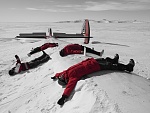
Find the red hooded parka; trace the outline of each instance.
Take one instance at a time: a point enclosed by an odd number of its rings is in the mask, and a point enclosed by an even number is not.
[[[58,78],[59,76],[63,76],[63,77],[67,83],[66,87],[63,94],[64,95],[69,97],[72,91],[76,85],[77,82],[85,75],[101,70],[99,63],[93,58],[89,58],[77,64],[72,66],[66,70],[65,70],[62,72],[56,74],[55,77]]]
[[[83,52],[83,46],[78,44],[70,44],[68,45],[63,48],[64,56],[72,54],[82,54]]]

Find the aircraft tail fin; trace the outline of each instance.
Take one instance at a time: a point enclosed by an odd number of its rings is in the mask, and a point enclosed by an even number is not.
[[[90,38],[86,38],[86,37],[90,37],[90,29],[89,20],[87,19],[86,18],[83,24],[82,31],[81,29],[81,34],[83,34],[85,38],[84,41],[85,44],[88,44],[90,40]]]

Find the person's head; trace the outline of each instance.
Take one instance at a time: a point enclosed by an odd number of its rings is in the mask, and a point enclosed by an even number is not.
[[[14,76],[15,74],[14,68],[13,67],[10,71],[9,69],[9,74],[10,76]]]
[[[58,84],[62,86],[68,85],[67,84],[67,83],[63,77],[64,76],[60,76],[59,78],[58,76]]]
[[[58,53],[60,53],[60,57],[61,55],[62,57],[66,55],[64,55],[64,50],[63,49]]]

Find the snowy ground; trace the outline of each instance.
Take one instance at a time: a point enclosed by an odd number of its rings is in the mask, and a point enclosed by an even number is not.
[[[53,81],[49,78],[55,75],[56,72],[59,72],[89,57],[97,58],[98,57],[90,54],[86,56],[82,55],[70,55],[66,57],[61,58],[58,53],[61,48],[70,43],[76,43],[83,44],[83,39],[69,39],[57,40],[53,39],[43,40],[17,40],[13,38],[20,33],[27,32],[46,32],[51,27],[54,32],[80,33],[82,23],[0,23],[0,54],[1,58],[0,63],[0,113],[149,113],[150,111],[150,62],[149,64],[150,58],[150,23],[126,23],[122,24],[114,23],[115,24],[107,23],[90,23],[91,29],[91,34],[94,38],[89,41],[91,42],[85,46],[93,48],[98,51],[105,50],[103,57],[113,57],[116,52],[120,55],[120,62],[124,63],[128,63],[130,58],[134,59],[136,64],[133,73],[118,72],[110,71],[104,71],[93,73],[83,80],[80,80],[68,101],[61,108],[57,103],[58,99],[60,98],[63,92],[64,88],[58,85],[57,81]],[[58,42],[60,47],[50,48],[45,51],[50,55],[52,59],[39,67],[17,75],[11,78],[8,74],[8,70],[15,65],[15,60],[14,55],[17,54],[19,55],[22,61],[29,61],[41,55],[41,52],[29,57],[28,58],[27,53],[33,48],[41,45],[47,42]]]

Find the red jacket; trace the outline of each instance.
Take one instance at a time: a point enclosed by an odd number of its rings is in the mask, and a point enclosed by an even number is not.
[[[66,46],[63,48],[63,51],[65,56],[71,54],[81,54],[83,51],[83,47],[81,45],[77,44],[70,44]]]
[[[55,47],[59,45],[56,43],[46,43],[44,44],[40,47],[42,51],[43,50],[44,50],[50,47]]]
[[[89,58],[77,64],[72,66],[66,70],[62,72],[56,74],[55,77],[58,78],[58,77],[63,75],[63,76],[65,80],[66,81],[68,82],[64,91],[63,95],[70,96],[70,94],[76,85],[77,82],[85,75],[101,70],[99,63],[93,58]]]

